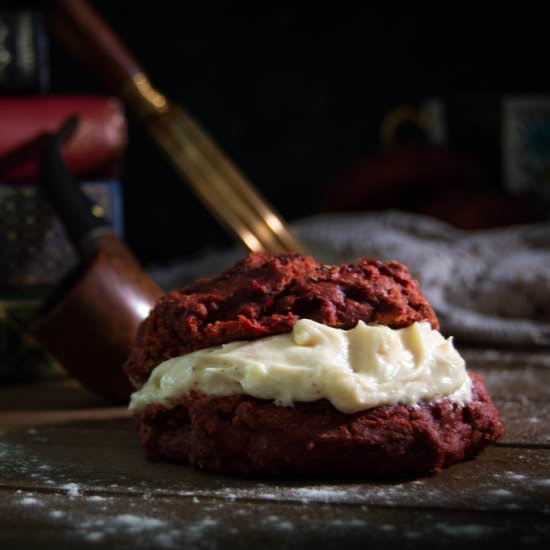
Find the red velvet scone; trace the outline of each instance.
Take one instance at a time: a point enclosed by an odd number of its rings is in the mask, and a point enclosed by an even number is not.
[[[195,386],[168,402],[146,401],[135,409],[140,440],[149,458],[181,461],[209,471],[246,476],[301,475],[358,475],[374,478],[391,478],[435,473],[443,468],[471,457],[502,435],[503,429],[499,416],[480,378],[471,372],[469,379],[462,366],[470,397],[461,400],[446,396],[415,401],[388,402],[352,412],[343,412],[324,396],[284,406],[279,400],[254,397],[243,389],[210,395]],[[309,319],[333,329],[353,329],[361,321],[369,325],[400,329],[424,322],[426,332],[438,328],[437,318],[407,269],[399,263],[360,259],[355,265],[323,266],[308,256],[251,254],[247,259],[214,279],[201,281],[188,289],[173,292],[162,298],[140,329],[135,347],[126,365],[129,377],[139,389],[149,377],[156,388],[161,382],[150,373],[167,359],[196,356],[199,349],[216,350],[220,345],[243,340],[255,342],[272,336],[289,333]],[[408,346],[422,331],[404,337]],[[388,347],[385,335],[376,345]],[[443,346],[453,346],[439,335]]]

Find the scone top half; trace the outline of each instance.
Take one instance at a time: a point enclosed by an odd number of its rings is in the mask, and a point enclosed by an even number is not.
[[[136,388],[140,388],[147,380],[152,370],[163,361],[202,349],[241,340],[250,340],[290,332],[299,319],[309,319],[338,329],[352,329],[360,320],[370,325],[381,325],[396,329],[408,327],[416,322],[428,321],[434,330],[439,328],[437,317],[407,268],[398,262],[361,259],[354,264],[332,266],[319,264],[313,257],[297,255],[273,255],[262,253],[252,253],[245,259],[217,277],[197,281],[194,285],[186,289],[172,291],[161,298],[139,329],[134,347],[124,367],[129,378]]]

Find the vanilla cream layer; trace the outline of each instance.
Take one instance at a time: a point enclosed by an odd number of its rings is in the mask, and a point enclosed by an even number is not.
[[[297,322],[292,332],[251,341],[241,341],[201,350],[165,361],[153,370],[146,384],[131,396],[130,409],[139,410],[149,404],[156,403],[171,408],[180,403],[184,395],[194,391],[211,396],[224,396],[242,394],[273,401],[280,406],[291,406],[296,402],[309,402],[326,398],[339,410],[345,413],[354,413],[380,405],[401,403],[412,405],[422,400],[433,401],[446,397],[461,403],[471,400],[471,382],[465,368],[465,362],[454,347],[451,339],[446,339],[426,322],[416,323],[406,328],[396,330],[381,326],[369,326],[360,321],[355,328],[347,331],[333,328],[305,319]]]

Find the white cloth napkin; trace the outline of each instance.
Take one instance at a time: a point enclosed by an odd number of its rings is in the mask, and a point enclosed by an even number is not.
[[[425,295],[436,311],[444,333],[456,336],[460,341],[515,346],[550,346],[550,223],[520,226],[484,231],[462,231],[429,217],[394,211],[385,212],[323,215],[301,220],[292,227],[314,257],[325,263],[349,263],[363,256],[403,262],[420,282]],[[222,270],[244,256],[243,250],[234,249],[226,251],[212,251],[174,265],[150,270],[150,274],[165,288],[183,286],[200,276],[209,276]]]

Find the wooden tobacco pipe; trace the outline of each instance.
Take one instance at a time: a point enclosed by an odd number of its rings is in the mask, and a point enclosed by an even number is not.
[[[60,153],[61,144],[70,137],[79,122],[73,117],[54,135],[48,139],[43,150],[40,166],[41,187],[52,202],[81,258],[80,264],[56,288],[31,328],[31,333],[61,364],[73,376],[94,392],[111,401],[120,402],[127,400],[132,388],[121,368],[129,353],[139,325],[162,294],[161,289],[148,277],[132,254],[103,218],[101,210],[84,195],[74,177],[68,172]]]

